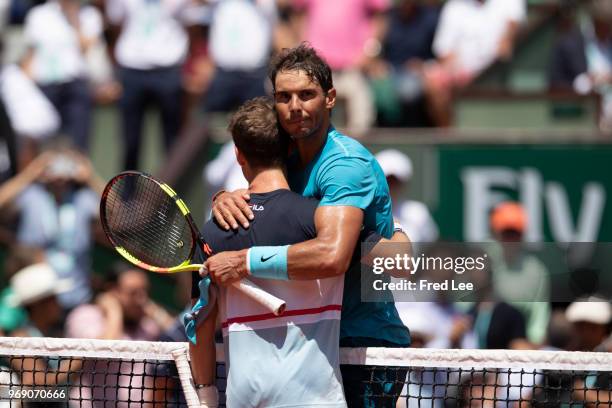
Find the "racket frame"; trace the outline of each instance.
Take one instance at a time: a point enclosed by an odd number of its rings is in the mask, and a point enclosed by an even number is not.
[[[129,262],[143,269],[158,273],[174,273],[198,270],[204,265],[191,263],[196,249],[197,244],[204,250],[204,240],[195,223],[188,208],[184,202],[171,187],[146,173],[131,170],[122,172],[111,179],[106,186],[102,193],[100,205],[100,217],[103,229],[108,240],[118,253]],[[162,267],[151,265],[142,261],[134,256],[114,240],[112,231],[108,224],[106,214],[106,204],[108,196],[116,182],[126,177],[144,177],[158,185],[167,195],[173,199],[175,204],[185,218],[191,231],[192,239],[189,255],[186,260],[178,265],[171,267]]]

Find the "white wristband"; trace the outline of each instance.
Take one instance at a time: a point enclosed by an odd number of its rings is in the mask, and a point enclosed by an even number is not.
[[[200,404],[200,408],[218,408],[218,391],[216,386],[212,385],[208,386],[200,386],[196,388],[196,392],[198,396]]]

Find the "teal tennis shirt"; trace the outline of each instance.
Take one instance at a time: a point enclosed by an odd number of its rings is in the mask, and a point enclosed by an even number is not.
[[[375,231],[389,239],[393,233],[392,207],[388,186],[383,172],[373,155],[357,141],[340,133],[334,128],[330,126],[325,144],[321,150],[305,168],[298,170],[296,160],[289,160],[289,180],[292,190],[306,197],[313,197],[320,200],[319,206],[353,206],[364,210],[364,229],[370,231]],[[409,345],[410,341],[408,330],[402,323],[393,302],[361,302],[360,273],[359,268],[352,268],[346,273],[341,322],[341,338],[362,338],[382,340],[399,345]]]

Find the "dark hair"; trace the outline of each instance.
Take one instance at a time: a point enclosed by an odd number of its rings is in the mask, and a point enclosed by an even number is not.
[[[245,157],[249,164],[254,167],[279,167],[285,164],[287,153],[287,146],[286,139],[282,137],[279,132],[277,118],[272,99],[265,97],[258,97],[245,102],[231,117],[228,129],[232,135],[234,143],[238,149]]]
[[[325,92],[329,91],[333,86],[332,74],[329,66],[308,43],[303,42],[299,46],[288,49],[283,49],[271,62],[269,70],[269,77],[274,88],[275,86],[275,80],[278,73],[284,71],[300,70],[304,71],[311,80],[318,83]]]

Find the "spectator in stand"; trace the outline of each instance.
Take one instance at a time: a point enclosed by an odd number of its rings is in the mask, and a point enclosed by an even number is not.
[[[163,308],[149,298],[150,284],[147,274],[143,271],[120,263],[111,274],[116,281],[111,283],[111,287],[97,297],[95,304],[85,304],[74,309],[68,316],[66,320],[66,333],[67,337],[84,338],[95,338],[156,341],[161,333],[169,328],[174,323],[174,319]]]
[[[612,312],[609,300],[593,296],[573,303],[566,309],[566,317],[572,323],[574,328],[573,335],[575,340],[574,349],[580,351],[606,351],[601,348],[610,334],[610,324],[612,320]],[[586,406],[593,406],[602,405],[609,406],[612,401],[612,380],[609,373],[591,373],[584,378],[575,379],[572,396],[575,401],[584,401]]]
[[[382,50],[382,41],[386,27],[386,18],[385,14],[389,7],[389,0],[335,0],[331,2],[327,0],[294,0],[294,6],[305,21],[297,25],[304,27],[302,39],[307,41],[328,63],[333,71],[333,79],[338,98],[345,100],[347,111],[347,127],[354,136],[362,136],[369,130],[375,119],[375,111],[372,93],[363,71]]]
[[[575,342],[572,348],[578,351],[595,351],[607,338],[610,334],[610,329],[609,325],[612,320],[612,312],[609,302],[601,298],[595,297],[592,297],[574,302],[567,307],[565,315],[567,319],[573,326],[573,337]]]
[[[379,152],[375,156],[385,175],[388,183],[393,205],[393,216],[395,220],[399,222],[411,241],[416,254],[420,245],[436,241],[438,237],[438,228],[429,211],[425,204],[415,200],[406,199],[405,196],[408,192],[409,185],[413,175],[413,167],[412,162],[408,156],[401,152],[395,149],[389,149]]]
[[[83,5],[79,0],[50,0],[45,3],[32,8],[26,17],[24,28],[24,35],[29,48],[25,63],[26,71],[35,81],[60,114],[62,129],[71,137],[75,146],[84,151],[88,150],[92,104],[92,98],[87,72],[86,56],[90,49],[100,42],[103,28],[102,18],[98,10],[91,6]]]
[[[419,109],[424,103],[422,77],[423,64],[434,58],[432,48],[433,40],[439,17],[439,7],[430,5],[421,0],[400,0],[389,14],[389,26],[382,44],[382,52],[380,57],[374,59],[368,70],[372,81],[378,114],[378,123],[384,125],[405,125],[422,126],[428,123],[424,109]]]
[[[68,315],[65,325],[66,337],[124,340],[135,340],[154,341],[174,323],[174,319],[160,306],[149,298],[149,279],[144,271],[119,263],[110,274],[113,280],[110,288],[98,296],[95,304],[87,304],[77,307]],[[113,403],[120,407],[141,407],[142,403],[137,401],[151,402],[155,400],[169,402],[165,393],[176,385],[160,370],[166,366],[137,362],[131,363],[130,372],[137,375],[123,375],[129,373],[122,370],[121,362],[111,361],[105,362],[107,372],[100,372],[99,367],[94,360],[87,360],[83,368],[83,374],[77,378],[70,392],[71,399],[98,400]]]
[[[534,349],[533,345],[527,341],[525,318],[519,310],[506,302],[500,301],[494,290],[491,282],[492,272],[490,263],[485,261],[485,267],[481,269],[476,268],[469,272],[468,280],[474,284],[478,297],[470,311],[472,327],[477,339],[477,347],[483,349]],[[472,257],[476,258],[485,253],[472,247]]]
[[[46,259],[61,278],[70,278],[74,286],[72,290],[58,295],[63,309],[70,309],[89,300],[91,296],[90,271],[90,252],[94,235],[100,231],[98,212],[100,195],[104,183],[95,175],[90,161],[79,153],[68,149],[44,152],[21,172],[0,187],[0,208],[10,205],[18,217],[16,241],[21,244],[37,246],[45,249]]]
[[[400,301],[396,302],[396,307],[403,323],[407,326],[413,323],[416,315],[427,316],[428,321],[436,323],[428,328],[428,340],[423,347],[444,349],[451,348],[477,348],[477,340],[472,327],[472,319],[455,301],[453,292],[442,290],[416,291],[412,299],[405,298]],[[439,242],[432,245],[424,255],[428,258],[438,258],[442,259],[462,257],[464,255],[458,246],[450,243]],[[421,268],[417,273],[420,279],[426,279],[431,282],[443,282],[454,278],[455,273],[450,269],[443,268],[441,264],[434,263],[431,268]]]
[[[491,226],[496,242],[491,246],[488,252],[493,272],[492,279],[495,296],[516,308],[523,314],[527,326],[527,338],[531,343],[540,344],[544,341],[550,316],[550,277],[545,265],[536,257],[526,252],[522,243],[523,236],[528,222],[527,215],[522,206],[515,202],[503,202],[494,208],[490,218]]]
[[[602,95],[602,112],[601,129],[605,131],[612,131],[612,2],[605,0],[590,0],[588,4],[588,15],[581,21],[577,28],[561,35],[557,40],[553,50],[550,67],[550,86],[552,90],[573,90],[581,95],[595,92]]]
[[[267,94],[264,85],[266,80],[268,59],[273,49],[273,42],[277,20],[277,10],[275,0],[211,0],[214,9],[209,34],[209,49],[211,58],[215,67],[215,71],[204,101],[204,111],[209,112],[227,112],[236,108],[247,100]]]
[[[120,33],[114,48],[114,52],[123,92],[119,102],[121,117],[121,129],[125,147],[123,165],[124,169],[137,169],[143,130],[144,115],[147,107],[152,104],[159,108],[165,148],[169,150],[180,130],[182,85],[181,68],[188,51],[188,35],[182,23],[191,4],[191,0],[161,0],[157,1],[139,0],[106,0],[106,12],[109,21]]]
[[[61,333],[58,329],[62,316],[62,310],[56,296],[71,290],[73,283],[70,279],[60,279],[48,263],[38,263],[29,266],[16,273],[10,280],[10,286],[13,292],[10,301],[13,306],[20,306],[26,309],[27,315],[27,321],[23,326],[11,332],[11,336],[24,337],[58,337]],[[81,360],[60,360],[50,357],[48,358],[34,358],[10,359],[11,368],[20,374],[20,384],[41,384],[52,385],[64,383],[69,377],[71,370],[78,370],[81,366]]]
[[[516,34],[520,24],[526,17],[526,0],[449,0],[443,7],[434,40],[433,49],[438,61],[427,65],[424,71],[425,87],[430,114],[437,126],[449,126],[451,122],[451,105],[453,90],[465,87],[481,72],[497,60],[508,60],[512,57]]]
[[[13,305],[25,308],[28,318],[27,323],[22,327],[14,331],[12,335],[26,337],[61,337],[58,328],[62,318],[62,311],[57,296],[71,290],[75,284],[69,279],[60,279],[48,263],[43,262],[28,266],[17,272],[10,280],[10,286],[13,292],[11,300]]]

